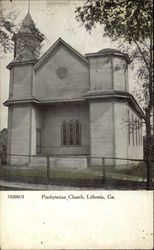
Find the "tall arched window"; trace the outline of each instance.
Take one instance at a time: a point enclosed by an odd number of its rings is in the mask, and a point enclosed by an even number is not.
[[[62,124],[62,145],[67,145],[67,122],[64,121]]]
[[[72,121],[70,121],[68,125],[68,144],[70,145],[74,145],[74,125]]]
[[[75,124],[75,145],[79,146],[80,144],[81,146],[81,125],[79,121],[76,121]]]
[[[135,133],[134,124],[134,117],[132,113],[132,141],[133,147],[135,143],[133,142],[135,142],[134,139],[135,139],[134,136],[135,136],[134,131]]]
[[[61,130],[61,134],[62,138],[61,136],[62,144],[64,146],[80,146],[81,144],[81,125],[79,121],[75,121],[75,122],[72,121],[68,122],[64,121],[63,123],[62,121]]]
[[[128,112],[128,142],[130,147],[131,137],[131,125],[130,118],[129,109]]]

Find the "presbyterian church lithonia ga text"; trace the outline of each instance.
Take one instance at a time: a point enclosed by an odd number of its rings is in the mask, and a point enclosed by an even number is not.
[[[32,165],[45,164],[46,159],[45,155],[50,155],[50,164],[53,165],[87,167],[92,159],[98,161],[100,156],[109,158],[107,164],[116,165],[123,164],[127,161],[121,161],[113,158],[143,159],[142,127],[141,124],[144,118],[144,114],[133,96],[129,93],[128,76],[128,65],[130,61],[128,55],[115,49],[103,49],[95,53],[90,53],[83,56],[68,44],[60,38],[54,43],[44,55],[39,58],[39,53],[43,36],[36,27],[29,12],[24,19],[18,33],[13,36],[14,46],[14,59],[7,67],[10,71],[10,81],[9,98],[4,104],[8,109],[8,164]]]

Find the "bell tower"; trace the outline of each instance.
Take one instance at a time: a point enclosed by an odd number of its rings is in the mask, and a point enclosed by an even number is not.
[[[40,32],[36,27],[33,20],[32,19],[30,13],[28,12],[23,21],[18,33],[14,34],[12,39],[14,42],[14,57],[13,61],[6,67],[10,70],[10,83],[9,100],[12,99],[17,99],[15,100],[31,98],[32,95],[33,97],[33,84],[32,80],[33,76],[33,66],[37,61],[40,55],[41,43],[44,39],[43,35]]]
[[[3,104],[8,107],[8,154],[12,156],[7,161],[11,164],[28,164],[30,161],[30,155],[36,152],[32,152],[32,128],[34,129],[35,118],[36,107],[35,106],[35,100],[33,92],[34,86],[34,70],[33,68],[39,57],[40,53],[41,46],[41,42],[44,40],[43,36],[40,32],[36,27],[33,21],[29,12],[28,12],[23,21],[18,33],[14,34],[12,39],[14,42],[14,59],[7,67],[10,71],[10,76],[9,99]],[[11,155],[26,155],[26,157],[14,156]]]

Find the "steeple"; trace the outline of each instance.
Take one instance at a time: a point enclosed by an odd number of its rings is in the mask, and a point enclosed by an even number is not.
[[[39,57],[41,45],[40,45],[43,40],[44,40],[44,37],[36,27],[34,22],[29,12],[28,12],[24,19],[20,28],[17,34],[14,35],[12,39],[13,40],[15,44],[14,51],[14,62],[20,62],[32,60],[36,60]]]
[[[39,37],[41,41],[43,40],[42,36],[39,31],[36,27],[33,20],[32,19],[32,18],[29,12],[28,12],[24,19],[20,28],[18,32],[19,33],[24,33],[22,34],[26,33],[37,36]]]

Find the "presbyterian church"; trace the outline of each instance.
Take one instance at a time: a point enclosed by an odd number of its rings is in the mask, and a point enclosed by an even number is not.
[[[116,165],[125,163],[115,158],[142,159],[143,155],[142,134],[142,119],[144,119],[144,115],[140,107],[133,96],[129,93],[128,74],[128,65],[130,61],[128,55],[121,52],[115,49],[103,49],[94,53],[90,53],[83,56],[81,54],[60,38],[52,45],[46,53],[39,58],[39,53],[43,36],[36,27],[29,12],[24,19],[18,33],[13,36],[14,46],[14,59],[7,67],[10,71],[10,79],[9,98],[4,104],[8,109],[8,155],[8,164],[28,165],[43,164],[46,154],[50,156],[51,165],[57,164],[74,166],[87,167],[90,159],[99,159],[99,157],[104,157],[108,158],[108,164]]]

